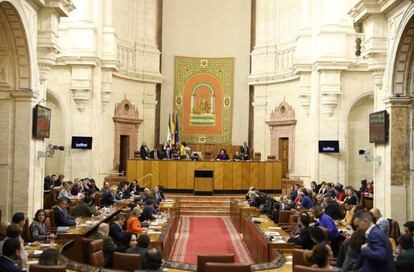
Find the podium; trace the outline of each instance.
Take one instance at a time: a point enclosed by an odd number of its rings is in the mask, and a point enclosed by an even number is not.
[[[213,186],[214,182],[214,171],[212,170],[194,170],[194,194],[212,195],[214,190]]]

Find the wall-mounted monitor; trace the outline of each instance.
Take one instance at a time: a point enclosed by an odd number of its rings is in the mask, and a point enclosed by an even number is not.
[[[33,136],[35,138],[41,138],[39,139],[49,138],[50,134],[51,114],[51,110],[48,108],[40,105],[36,105],[33,109],[33,126],[32,124]]]
[[[374,143],[381,144],[386,143],[388,142],[389,130],[389,116],[388,111],[384,110],[379,112],[371,113],[369,116],[369,139],[370,143]]]
[[[76,136],[72,136],[72,140],[71,147],[73,149],[92,149],[92,137]]]
[[[320,140],[319,143],[319,153],[339,153],[339,141],[337,140]]]

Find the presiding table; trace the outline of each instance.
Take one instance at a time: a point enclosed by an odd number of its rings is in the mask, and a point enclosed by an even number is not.
[[[127,180],[140,180],[140,187],[152,187],[160,185],[167,189],[190,190],[195,190],[232,191],[240,190],[247,191],[251,185],[263,190],[277,191],[281,190],[282,169],[280,161],[200,161],[178,160],[149,160],[131,159],[127,161]],[[212,178],[198,178],[202,174],[208,174]],[[203,181],[208,183],[209,188],[204,187]],[[202,188],[197,187],[202,185]],[[212,188],[210,187],[211,182]]]

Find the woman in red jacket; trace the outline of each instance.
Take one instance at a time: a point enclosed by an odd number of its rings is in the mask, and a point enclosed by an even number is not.
[[[141,224],[138,218],[139,218],[142,213],[142,209],[138,206],[132,210],[127,222],[127,230],[128,232],[137,233],[135,234],[143,233],[144,229],[141,226]]]

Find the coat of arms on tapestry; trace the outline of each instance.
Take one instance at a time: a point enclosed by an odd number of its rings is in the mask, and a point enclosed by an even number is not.
[[[203,58],[175,56],[175,111],[178,116],[180,140],[189,143],[208,143],[227,144],[231,143],[233,83],[234,77],[234,58]]]

